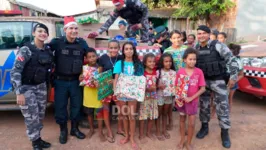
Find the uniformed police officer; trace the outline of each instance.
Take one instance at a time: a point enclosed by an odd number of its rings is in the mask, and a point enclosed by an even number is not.
[[[64,145],[67,141],[68,133],[67,125],[68,119],[68,99],[70,99],[70,111],[71,129],[70,134],[77,137],[79,139],[84,139],[85,135],[79,131],[78,127],[78,123],[80,119],[80,111],[82,107],[82,92],[79,82],[78,78],[82,71],[82,67],[85,53],[88,49],[88,45],[82,38],[78,38],[78,27],[73,17],[65,17],[65,21],[64,30],[67,35],[60,38],[53,39],[50,43],[51,48],[54,52],[55,56],[55,78],[54,82],[55,94],[55,115],[56,123],[60,125],[60,131],[59,142]]]
[[[165,49],[169,48],[172,44],[170,40],[168,39],[168,35],[167,35],[168,33],[165,26],[159,26],[155,28],[155,30],[156,34],[154,38],[155,38],[155,40],[153,44],[155,46],[156,46],[160,47],[161,53],[163,53]]]
[[[237,79],[237,63],[233,57],[231,52],[226,45],[221,43],[216,40],[210,40],[210,29],[204,25],[200,25],[197,30],[197,36],[200,44],[196,46],[196,49],[199,50],[199,54],[197,62],[197,66],[203,71],[206,81],[207,89],[205,93],[200,97],[200,121],[202,122],[202,126],[200,130],[197,134],[197,138],[202,139],[207,135],[209,130],[208,125],[209,120],[210,122],[210,95],[212,91],[214,94],[214,102],[216,106],[216,111],[221,129],[222,145],[226,148],[230,148],[231,144],[228,131],[230,127],[229,109],[228,100],[228,94],[227,89],[233,86]],[[230,80],[227,86],[223,78],[226,73],[226,67],[227,63],[230,69]]]
[[[148,9],[146,5],[141,2],[141,0],[113,0],[113,3],[116,7],[113,13],[112,13],[110,17],[105,23],[98,31],[99,32],[94,32],[89,34],[89,37],[95,37],[109,29],[109,28],[119,16],[126,20],[128,24],[128,28],[127,31],[130,32],[135,32],[136,30],[140,29],[141,33],[141,42],[148,42],[149,38],[148,30],[149,28],[148,15]]]
[[[17,96],[17,104],[19,104],[24,118],[27,130],[27,134],[29,138],[32,142],[33,150],[42,150],[42,148],[50,148],[51,144],[42,140],[41,137],[41,131],[43,127],[42,120],[44,119],[47,100],[47,83],[51,68],[52,69],[53,55],[49,47],[43,43],[48,37],[49,34],[48,29],[44,24],[38,23],[34,28],[33,32],[34,40],[33,42],[25,43],[23,47],[20,48],[17,54],[15,62],[11,72],[11,81],[13,85],[15,92]]]

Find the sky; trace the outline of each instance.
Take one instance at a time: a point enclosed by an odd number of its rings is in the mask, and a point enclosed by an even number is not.
[[[54,13],[61,16],[68,16],[77,14],[84,13],[91,11],[94,11],[96,8],[95,1],[93,0],[16,0],[18,1],[31,4],[43,9],[47,10],[49,12]]]

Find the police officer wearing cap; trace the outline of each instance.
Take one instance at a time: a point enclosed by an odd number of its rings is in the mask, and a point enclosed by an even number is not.
[[[216,106],[216,111],[221,129],[221,133],[222,145],[226,148],[230,148],[231,144],[229,135],[229,131],[228,131],[231,126],[230,118],[229,113],[228,94],[227,89],[232,87],[235,83],[237,79],[238,74],[237,73],[237,61],[233,57],[232,53],[226,45],[215,40],[210,40],[210,35],[211,31],[208,27],[204,25],[200,25],[197,30],[197,36],[199,43],[196,47],[199,53],[197,60],[197,66],[203,71],[206,81],[207,89],[205,93],[200,96],[200,121],[202,122],[202,126],[200,130],[197,134],[196,137],[200,139],[204,138],[208,134],[209,130],[208,122],[210,121],[210,96],[212,91],[214,94],[214,102]],[[230,80],[227,86],[224,80],[224,76],[226,73],[226,65],[228,65],[230,69]]]
[[[160,47],[161,53],[163,53],[165,49],[169,48],[172,44],[170,40],[168,38],[168,33],[165,26],[160,26],[156,28],[155,29],[156,35],[154,36],[155,40],[153,44],[155,46]]]
[[[114,22],[118,17],[120,17],[126,20],[128,24],[128,28],[127,31],[130,32],[135,32],[135,31],[140,29],[141,33],[141,42],[148,42],[149,38],[148,30],[149,28],[148,15],[148,9],[146,5],[141,2],[141,0],[112,0],[116,8],[114,10],[110,17],[98,31],[90,33],[88,37],[91,38],[95,37],[109,29],[109,28]]]
[[[24,121],[26,126],[27,134],[29,138],[32,142],[33,150],[42,150],[42,148],[50,148],[51,144],[41,139],[41,131],[43,127],[42,121],[44,119],[47,101],[47,83],[52,66],[53,60],[53,55],[51,51],[49,46],[45,45],[44,42],[48,38],[49,34],[48,29],[44,24],[39,23],[34,26],[33,32],[34,40],[30,42],[23,44],[24,46],[19,49],[16,58],[14,65],[11,71],[11,82],[13,85],[17,99],[17,104],[20,105],[21,111],[24,117]]]
[[[64,144],[67,142],[68,134],[67,124],[68,120],[68,101],[70,98],[70,106],[69,111],[71,123],[71,129],[70,134],[77,137],[79,139],[84,139],[85,135],[79,131],[78,127],[78,123],[80,120],[80,114],[82,106],[82,90],[79,84],[79,76],[82,72],[82,64],[83,66],[85,52],[89,49],[87,44],[82,38],[78,38],[78,26],[73,17],[65,17],[65,21],[64,30],[67,35],[60,38],[53,39],[50,43],[51,48],[54,52],[55,56],[55,75],[54,79],[55,99],[55,115],[56,123],[60,125],[60,130],[59,143]]]

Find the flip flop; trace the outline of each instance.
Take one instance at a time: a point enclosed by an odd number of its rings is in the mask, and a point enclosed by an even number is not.
[[[133,144],[132,145],[132,149],[135,150],[141,150],[141,148],[135,143]]]
[[[114,137],[109,137],[111,136],[106,135],[106,138],[109,143],[114,143],[115,141]]]
[[[165,139],[170,139],[171,136],[170,135],[168,132],[166,132],[162,135],[164,135]]]
[[[125,137],[125,133],[123,132],[118,132],[115,134],[122,135],[124,137]]]
[[[164,136],[160,135],[162,136],[156,136],[156,138],[160,141],[164,141],[165,140]]]
[[[129,142],[129,139],[121,139],[119,142],[120,145],[123,145]]]

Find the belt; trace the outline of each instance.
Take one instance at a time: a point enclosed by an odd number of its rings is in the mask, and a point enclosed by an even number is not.
[[[78,80],[79,76],[58,76],[57,74],[56,79],[61,80],[70,81],[74,80]]]

